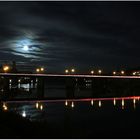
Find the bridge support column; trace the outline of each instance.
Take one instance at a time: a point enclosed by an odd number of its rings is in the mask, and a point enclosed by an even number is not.
[[[2,96],[2,100],[5,100],[9,98],[10,96],[9,83],[9,78],[8,77],[4,77],[3,80],[3,84],[2,88],[3,86],[2,91],[3,89]]]
[[[44,98],[44,78],[43,77],[39,77],[37,83],[37,97],[40,99]]]
[[[105,87],[104,89],[105,83],[104,79],[98,78],[94,78],[96,79],[92,79],[92,97],[99,97],[103,96],[105,92]]]
[[[73,78],[67,78],[66,81],[66,97],[71,99],[75,97],[74,95],[75,91],[75,79]]]

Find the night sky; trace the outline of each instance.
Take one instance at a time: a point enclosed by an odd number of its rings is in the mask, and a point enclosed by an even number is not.
[[[63,72],[65,68],[70,68],[75,67],[79,73],[96,68],[100,68],[106,70],[126,69],[140,66],[140,18],[140,2],[69,2],[49,2],[0,2],[0,63],[8,62],[12,60],[16,60],[18,68],[33,70],[37,66],[44,66],[48,72]]]

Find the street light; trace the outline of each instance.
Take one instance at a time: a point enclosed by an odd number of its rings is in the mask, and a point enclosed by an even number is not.
[[[7,72],[9,70],[9,66],[4,66],[3,68],[4,72]]]
[[[74,73],[75,71],[75,69],[71,69],[71,72]]]
[[[39,69],[42,71],[44,71],[44,68],[42,67]]]
[[[133,72],[133,75],[136,75],[136,72]]]
[[[116,71],[113,71],[113,75],[116,75]]]
[[[36,72],[40,72],[40,69],[38,68],[37,67]]]
[[[94,74],[94,71],[92,69],[91,74]]]
[[[103,72],[100,70],[98,70],[98,73],[101,74]]]
[[[65,73],[68,74],[69,72],[68,68],[67,70],[66,68]]]
[[[122,76],[124,73],[124,71],[121,71]]]

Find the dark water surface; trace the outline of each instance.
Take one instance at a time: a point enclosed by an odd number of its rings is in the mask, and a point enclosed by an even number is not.
[[[140,138],[139,129],[140,131],[140,102],[139,97],[131,97],[127,98],[123,97],[124,98],[116,98],[100,99],[66,100],[38,101],[39,102],[34,101],[28,102],[7,102],[3,103],[3,108],[5,111],[12,112],[18,114],[24,118],[29,120],[32,122],[36,122],[43,123],[46,127],[48,125],[50,129],[49,136],[48,135],[47,130],[40,138],[78,138]],[[43,127],[41,130],[42,131]],[[30,130],[33,131],[35,130]]]

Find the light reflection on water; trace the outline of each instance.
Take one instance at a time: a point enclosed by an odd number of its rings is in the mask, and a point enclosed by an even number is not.
[[[4,111],[10,111],[15,112],[19,114],[23,117],[29,118],[31,120],[44,120],[50,118],[58,117],[57,115],[61,115],[59,117],[63,117],[64,114],[67,109],[68,113],[71,110],[75,111],[79,113],[78,115],[80,116],[83,113],[91,114],[99,112],[99,113],[103,111],[103,110],[106,112],[113,112],[113,110],[117,110],[119,114],[120,109],[125,110],[135,110],[139,108],[139,101],[140,103],[139,97],[132,97],[130,98],[125,97],[121,98],[114,98],[102,99],[104,98],[96,99],[86,99],[62,100],[54,100],[42,101],[20,102],[3,102],[2,107]],[[138,106],[137,108],[135,107]]]

